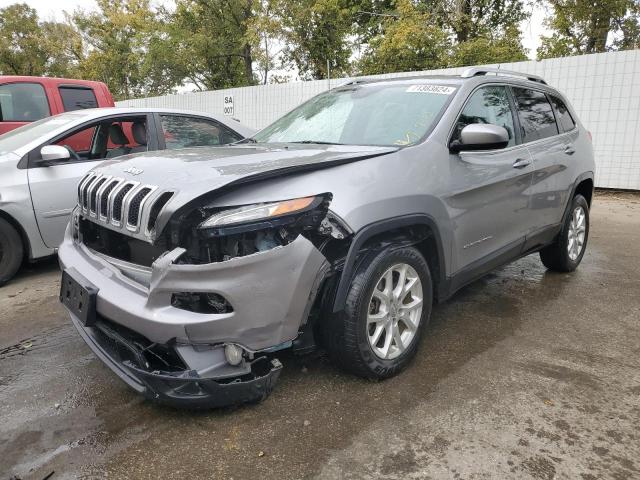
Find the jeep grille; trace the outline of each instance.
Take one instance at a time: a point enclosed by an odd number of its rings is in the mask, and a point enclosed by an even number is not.
[[[78,204],[85,216],[90,217],[99,223],[107,224],[110,228],[123,229],[143,234],[148,236],[155,229],[155,223],[160,212],[175,192],[159,191],[157,186],[149,185],[142,185],[137,182],[91,172],[78,185]]]

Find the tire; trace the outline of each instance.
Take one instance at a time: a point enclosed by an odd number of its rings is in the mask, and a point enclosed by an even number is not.
[[[433,292],[432,281],[428,264],[418,250],[412,247],[400,247],[371,252],[360,261],[350,286],[344,312],[331,316],[323,336],[329,355],[338,366],[356,375],[369,379],[378,380],[394,376],[406,367],[417,351],[421,334],[430,317],[432,305]],[[399,286],[403,265],[407,266],[405,273],[405,287],[413,285],[411,289],[389,301],[381,301],[389,292],[387,288],[388,275],[391,270],[392,286]],[[369,313],[372,318],[380,317],[380,321],[369,323]],[[416,277],[420,282],[410,283]],[[417,301],[422,294],[421,304]],[[380,338],[375,342],[376,334]]]
[[[560,272],[572,272],[578,267],[584,255],[587,245],[589,230],[589,205],[585,198],[578,193],[572,200],[571,207],[561,231],[554,243],[544,248],[540,252],[540,257],[543,264],[550,270]],[[580,217],[579,212],[583,212],[583,217]],[[574,248],[570,252],[570,246]]]
[[[13,277],[20,267],[23,260],[24,251],[22,241],[20,235],[12,225],[4,219],[0,217],[0,286],[4,285]]]

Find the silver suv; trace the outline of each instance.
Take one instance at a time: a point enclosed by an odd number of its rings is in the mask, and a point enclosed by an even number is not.
[[[63,273],[61,299],[80,333],[100,359],[134,389],[157,401],[196,408],[259,400],[270,392],[282,369],[276,352],[290,348],[301,354],[321,345],[341,367],[366,378],[384,379],[401,371],[415,354],[435,301],[441,302],[468,283],[502,264],[537,251],[549,270],[574,271],[584,255],[589,228],[589,210],[593,189],[594,163],[590,137],[563,96],[539,78],[511,72],[471,69],[456,77],[421,77],[351,82],[317,96],[250,138],[228,147],[131,155],[93,169],[79,185],[77,206],[59,253]]]

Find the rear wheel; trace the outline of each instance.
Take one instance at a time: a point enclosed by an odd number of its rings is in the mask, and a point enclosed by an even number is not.
[[[4,219],[0,217],[0,287],[8,282],[15,274],[18,270],[23,260],[23,246],[20,235],[12,225]]]
[[[414,247],[392,248],[370,255],[361,262],[352,282],[346,303],[344,314],[332,317],[327,334],[329,352],[334,361],[342,368],[365,378],[380,379],[391,377],[405,368],[417,351],[420,335],[430,316],[432,304],[432,283],[428,265],[424,258]]]
[[[558,237],[554,243],[546,247],[540,251],[540,257],[543,263],[548,269],[561,272],[570,272],[575,270],[582,260],[586,248],[589,231],[589,204],[583,196],[578,194],[573,198],[570,212]]]

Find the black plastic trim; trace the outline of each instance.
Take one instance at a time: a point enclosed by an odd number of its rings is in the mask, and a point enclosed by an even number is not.
[[[439,283],[441,287],[446,284],[445,279],[446,266],[442,242],[439,230],[435,221],[431,216],[424,214],[412,214],[403,216],[394,217],[370,224],[364,227],[356,233],[351,244],[345,260],[344,266],[336,292],[333,308],[334,313],[341,312],[344,308],[358,254],[360,250],[367,240],[376,235],[400,228],[419,225],[425,225],[431,229],[435,238],[438,252],[440,276]]]
[[[198,409],[217,408],[262,400],[273,390],[282,370],[282,364],[276,359],[265,358],[257,361],[271,361],[270,370],[265,374],[252,379],[220,382],[213,378],[202,378],[188,371],[176,376],[158,372],[148,372],[135,367],[129,362],[120,363],[110,356],[100,344],[95,327],[84,327],[79,319],[71,314],[72,322],[84,340],[97,357],[130,387],[150,400],[163,404],[181,408]],[[182,393],[191,386],[198,387],[201,393],[197,394]]]

